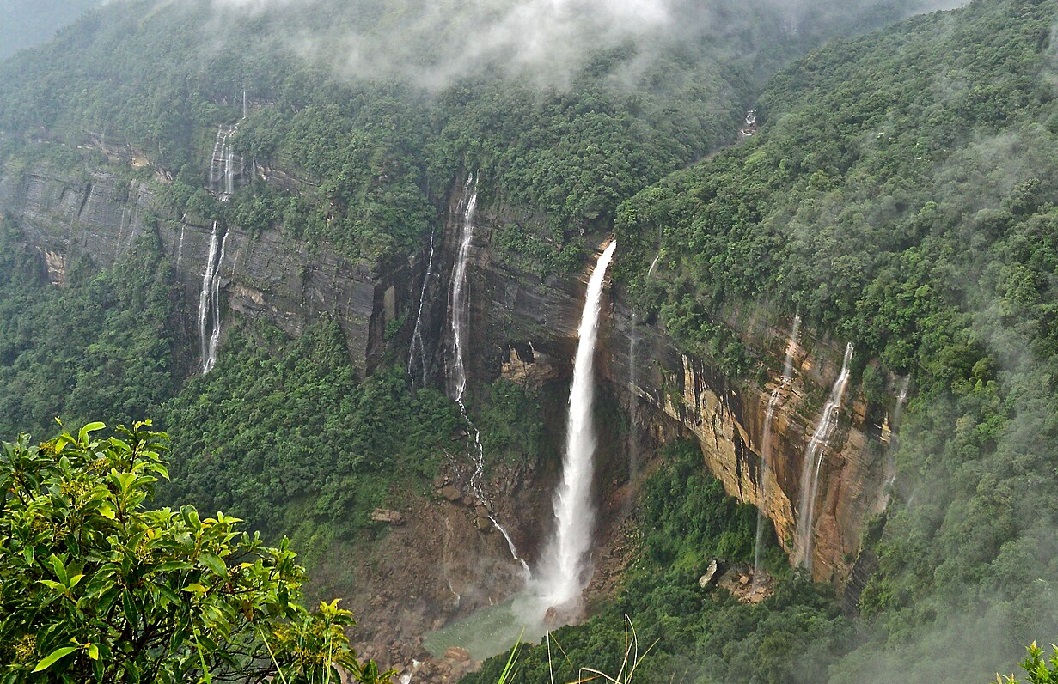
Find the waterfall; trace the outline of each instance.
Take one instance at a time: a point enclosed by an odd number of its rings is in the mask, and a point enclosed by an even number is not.
[[[234,181],[236,173],[235,155],[231,140],[237,131],[238,125],[233,126],[219,125],[211,157],[209,177],[209,190],[222,201],[227,201],[234,192]],[[242,161],[240,157],[239,169],[241,169]]]
[[[638,483],[640,474],[638,435],[637,434],[638,373],[637,349],[640,335],[637,326],[637,315],[634,309],[631,314],[631,323],[629,331],[629,378],[628,382],[629,410],[630,421],[628,443],[629,481],[632,485],[634,490]],[[632,503],[631,496],[628,504]]]
[[[770,471],[773,454],[771,440],[774,413],[781,392],[788,386],[792,379],[793,356],[797,349],[800,317],[795,315],[786,347],[782,381],[772,392],[768,402],[763,433],[761,456],[761,497],[758,507],[758,516],[754,552],[754,569],[753,578],[755,585],[761,575],[762,562],[763,532],[766,518],[764,514],[768,502],[767,477]]]
[[[412,376],[416,349],[418,349],[420,361],[422,368],[422,382],[425,386],[428,373],[425,345],[422,335],[422,315],[429,284],[432,277],[435,252],[435,231],[431,231],[427,269],[424,277],[418,305],[416,321],[413,330],[409,351],[407,370],[408,375]]]
[[[591,499],[593,459],[596,442],[592,417],[594,378],[593,370],[595,346],[601,309],[604,278],[616,247],[616,241],[612,241],[600,257],[589,280],[584,308],[578,332],[579,337],[569,401],[569,412],[562,478],[557,487],[554,500],[556,530],[545,551],[541,579],[542,598],[548,607],[568,607],[579,599],[586,585],[585,558],[589,550],[594,521]]]
[[[179,271],[181,263],[186,223],[182,222],[178,241],[177,250],[176,249],[177,255],[175,269]]]
[[[201,355],[204,375],[215,366],[221,329],[219,300],[220,276],[220,269],[223,262],[228,232],[220,237],[218,221],[214,221],[212,226],[209,251],[203,279],[203,284],[199,300],[199,320]],[[207,334],[207,322],[211,323]]]
[[[467,381],[463,356],[466,340],[466,332],[469,322],[469,300],[466,294],[467,280],[467,269],[474,230],[474,224],[477,202],[477,182],[472,173],[467,180],[464,192],[466,199],[460,236],[460,244],[453,273],[450,307],[451,329],[453,339],[451,363],[449,369],[449,389],[451,397],[459,406],[461,415],[473,440],[473,452],[475,468],[470,480],[470,487],[480,502],[484,505],[490,520],[506,541],[513,559],[519,562],[527,579],[530,574],[528,566],[518,554],[516,547],[507,531],[493,516],[489,502],[481,486],[484,469],[484,456],[480,432],[470,418],[463,399]],[[422,305],[420,300],[420,315]]]
[[[814,512],[819,474],[823,457],[823,449],[832,432],[840,413],[841,402],[848,379],[850,362],[853,354],[853,346],[851,342],[847,344],[842,366],[829,398],[823,408],[819,422],[806,450],[803,462],[795,541],[795,561],[812,570],[812,548],[814,540]]]
[[[661,251],[659,251],[651,263],[648,270],[647,275],[648,278],[653,276],[657,268],[659,261],[661,257]]]
[[[451,366],[449,377],[450,393],[454,400],[461,405],[466,383],[465,369],[463,359],[463,350],[465,343],[465,333],[469,317],[469,301],[466,296],[467,274],[467,266],[474,229],[474,223],[477,201],[477,183],[472,173],[467,180],[465,188],[466,201],[460,235],[460,243],[453,274],[451,297],[451,328],[453,339]]]
[[[899,444],[899,438],[898,433],[902,419],[902,413],[906,404],[910,381],[910,374],[902,379],[892,419],[890,423],[890,437],[886,452],[886,460],[883,475],[883,493],[881,509],[887,507],[889,500],[889,493],[895,481],[897,472],[896,463],[896,454]]]

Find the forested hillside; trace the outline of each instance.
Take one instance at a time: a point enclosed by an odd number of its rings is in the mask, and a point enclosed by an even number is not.
[[[850,37],[924,7],[896,1],[794,9],[784,4],[666,3],[631,20],[611,3],[572,3],[562,15],[520,24],[540,3],[477,5],[322,0],[270,3],[112,1],[41,46],[0,63],[0,189],[26,187],[31,177],[92,189],[100,175],[148,231],[110,264],[84,244],[65,261],[33,242],[40,211],[0,214],[0,439],[52,435],[56,416],[71,427],[96,418],[114,424],[152,418],[173,436],[173,463],[158,502],[237,514],[270,539],[291,534],[332,594],[375,576],[397,577],[385,509],[461,498],[440,494],[476,425],[486,452],[510,469],[505,487],[519,496],[533,475],[554,476],[554,377],[519,384],[494,377],[472,377],[466,416],[433,378],[410,378],[407,345],[430,291],[444,311],[448,278],[437,273],[461,188],[475,187],[488,227],[488,256],[526,283],[575,282],[599,236],[614,234],[619,244],[611,290],[634,323],[672,337],[679,352],[703,360],[734,392],[765,383],[775,362],[745,331],[758,321],[780,329],[796,315],[819,338],[855,345],[851,376],[881,433],[896,382],[908,377],[911,399],[891,443],[897,466],[886,509],[868,523],[861,556],[847,559],[867,585],[847,591],[815,585],[769,539],[766,566],[776,579],[773,596],[754,606],[697,584],[710,557],[749,564],[753,558],[757,511],[736,504],[702,467],[699,446],[677,439],[660,451],[629,510],[628,567],[582,625],[557,631],[563,682],[585,664],[616,673],[632,624],[649,652],[634,681],[743,682],[989,681],[997,670],[1012,671],[1027,642],[1058,639],[1055,587],[1058,582],[1058,314],[1058,93],[1053,0],[978,0],[962,10],[918,16],[864,37]],[[368,275],[411,273],[379,287],[378,356],[359,364],[337,314],[314,310],[308,323],[282,330],[255,311],[226,314],[218,364],[203,373],[191,298],[176,273],[190,269],[160,236],[189,227],[223,232],[287,240],[303,255],[335,254]],[[210,187],[223,132],[229,130],[240,166],[230,194]],[[549,681],[547,647],[517,649],[518,682]],[[612,442],[644,426],[607,404]],[[472,522],[490,530],[481,501],[463,494]],[[736,133],[751,107],[761,127],[736,145]],[[395,590],[357,587],[377,610]],[[505,655],[467,681],[498,681]],[[516,291],[492,274],[483,293]]]
[[[782,14],[764,9],[750,21],[720,23],[701,7],[674,39],[658,32],[642,37],[621,34],[571,55],[559,73],[530,59],[520,68],[505,67],[501,50],[426,87],[408,78],[411,66],[395,58],[373,78],[354,78],[311,50],[299,50],[289,36],[301,32],[318,37],[317,46],[349,34],[376,41],[414,29],[424,35],[422,60],[437,67],[450,58],[453,24],[432,35],[413,19],[417,12],[376,3],[314,3],[312,13],[293,5],[259,13],[202,1],[173,3],[138,0],[107,5],[35,52],[20,55],[0,66],[0,153],[6,177],[51,169],[86,178],[101,167],[127,185],[153,184],[155,222],[186,216],[258,232],[273,228],[313,246],[325,241],[352,258],[386,262],[421,249],[438,222],[452,179],[474,168],[490,201],[519,218],[500,229],[496,244],[511,260],[534,272],[580,268],[584,230],[612,224],[617,203],[647,184],[729,142],[746,103],[770,68],[826,35],[826,21],[804,34],[791,33]],[[150,271],[128,264],[98,274],[85,254],[72,264],[63,290],[48,287],[36,255],[24,245],[16,219],[5,219],[4,334],[1,433],[12,437],[19,429],[47,435],[52,419],[122,421],[167,415],[178,446],[185,430],[199,434],[194,452],[218,448],[231,436],[211,423],[219,417],[185,408],[201,404],[206,385],[189,384],[171,409],[161,406],[183,387],[190,361],[180,347],[191,331],[180,330],[179,298],[168,280],[172,264],[147,240],[134,254],[152,264]],[[251,171],[228,203],[207,191],[210,152],[219,126],[239,122],[235,146]],[[289,465],[329,461],[318,442]],[[896,8],[880,5],[872,10],[880,17],[896,15]],[[852,19],[843,17],[828,30],[844,30]],[[283,421],[301,422],[297,407]],[[214,435],[208,449],[200,435]]]
[[[656,681],[668,681],[670,671],[690,681],[977,681],[1023,654],[1020,643],[1053,640],[1058,624],[1054,610],[1058,428],[1054,304],[1058,261],[1055,198],[1058,187],[1058,103],[1055,98],[1054,4],[1046,2],[977,2],[956,13],[925,16],[864,39],[830,44],[774,77],[760,99],[763,130],[745,144],[658,183],[620,206],[616,238],[639,255],[621,263],[640,310],[657,316],[684,345],[737,375],[753,377],[755,355],[723,322],[755,315],[800,314],[810,325],[856,345],[855,370],[867,394],[883,392],[886,374],[910,375],[915,392],[901,426],[890,508],[866,530],[868,549],[862,562],[878,566],[854,608],[854,621],[818,613],[811,646],[797,645],[806,627],[783,624],[780,599],[762,629],[757,608],[702,621],[724,605],[690,606],[667,597],[693,579],[661,580],[649,564],[642,580],[660,598],[641,607],[644,584],[633,583],[594,639],[572,658],[581,665],[600,643],[621,643],[621,613],[645,614],[664,657]],[[770,662],[777,649],[801,663],[793,673]],[[647,559],[655,559],[660,540],[645,540]],[[725,646],[714,643],[717,624],[723,624]]]

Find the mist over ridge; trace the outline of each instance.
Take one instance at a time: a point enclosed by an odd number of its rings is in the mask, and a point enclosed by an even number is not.
[[[799,52],[835,35],[854,34],[917,13],[959,7],[965,0],[868,0],[808,2],[801,0],[758,0],[742,3],[719,0],[458,0],[383,2],[379,0],[358,0],[340,4],[325,0],[209,0],[223,23],[241,16],[272,16],[285,27],[280,42],[298,54],[330,67],[343,76],[358,79],[395,79],[435,92],[486,69],[546,85],[568,85],[575,74],[601,52],[619,49],[633,55],[616,79],[632,84],[662,53],[684,49],[731,50],[729,58],[774,64],[785,60],[787,51]]]

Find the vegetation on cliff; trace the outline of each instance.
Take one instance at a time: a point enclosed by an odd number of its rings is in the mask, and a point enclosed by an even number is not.
[[[610,669],[599,655],[622,640],[628,612],[646,643],[656,638],[656,678],[708,681],[972,681],[1015,659],[1020,644],[1058,634],[1053,591],[1058,579],[1058,422],[1056,285],[1058,281],[1058,100],[1055,96],[1054,3],[1043,0],[978,0],[959,12],[924,16],[870,37],[833,43],[775,76],[759,99],[760,132],[741,145],[666,177],[725,143],[769,65],[806,46],[771,19],[752,37],[724,34],[654,45],[645,67],[642,43],[625,41],[592,51],[557,84],[488,64],[432,90],[383,69],[384,79],[345,79],[316,54],[306,59],[277,38],[286,30],[340,31],[353,21],[339,3],[324,2],[306,19],[285,11],[240,15],[214,11],[211,3],[113,2],[50,45],[0,65],[0,174],[20,175],[32,163],[79,165],[142,155],[150,166],[120,171],[134,181],[154,184],[165,219],[219,220],[257,233],[274,227],[311,245],[326,241],[354,259],[391,263],[423,248],[455,184],[479,171],[483,200],[504,223],[492,234],[493,246],[524,271],[542,274],[579,265],[584,232],[615,230],[622,250],[614,273],[642,320],[659,321],[683,349],[750,383],[767,372],[733,320],[799,315],[817,332],[856,344],[855,373],[879,422],[888,405],[886,380],[908,374],[915,390],[900,430],[891,508],[866,529],[864,567],[878,566],[849,617],[796,575],[783,580],[774,598],[753,608],[696,588],[705,553],[747,558],[750,520],[691,468],[687,451],[647,489],[642,557],[618,599],[583,626],[556,635],[572,661]],[[421,485],[433,472],[458,415],[436,390],[412,390],[391,359],[371,378],[356,377],[336,324],[323,322],[295,341],[253,324],[233,329],[214,373],[184,382],[169,265],[151,239],[136,245],[119,265],[100,271],[79,256],[65,266],[63,288],[48,286],[40,256],[25,244],[18,217],[6,217],[0,246],[0,435],[103,415],[121,422],[161,414],[179,449],[168,497],[237,512],[272,534],[288,531],[326,544],[372,533],[368,514],[395,487]],[[544,441],[541,433],[508,428],[535,400],[499,383],[481,393],[485,444],[527,461]],[[244,184],[227,203],[203,189],[217,126],[237,123],[236,150],[245,160]],[[350,4],[375,36],[405,15],[366,1]],[[523,647],[523,676],[543,678],[542,651]],[[62,664],[92,655],[82,642],[52,662]],[[425,65],[443,52],[441,34],[423,46]],[[758,48],[771,42],[778,54],[763,60]],[[216,37],[206,48],[187,35]],[[744,60],[733,47],[753,47]]]
[[[868,38],[832,44],[776,76],[760,99],[765,125],[755,138],[640,193],[619,208],[618,241],[633,254],[621,264],[641,311],[654,312],[687,350],[699,354],[733,374],[753,375],[753,355],[724,323],[752,309],[798,313],[816,329],[856,344],[857,376],[870,361],[875,384],[889,373],[911,375],[915,390],[899,434],[898,469],[890,511],[869,529],[866,554],[880,563],[859,604],[863,645],[830,668],[831,681],[863,681],[864,676],[968,681],[1015,657],[1018,645],[1058,633],[1051,588],[1058,582],[1054,458],[1058,452],[1054,294],[1058,265],[1055,195],[1058,190],[1058,103],[1054,90],[1053,2],[975,2],[955,13],[924,16]],[[647,263],[660,254],[653,276],[647,277]]]
[[[556,630],[551,636],[550,654],[547,645],[521,645],[517,650],[514,682],[534,682],[557,681],[575,681],[580,667],[591,667],[609,673],[620,672],[631,619],[642,651],[650,649],[633,682],[762,682],[781,684],[797,681],[826,681],[826,665],[849,648],[852,641],[848,621],[841,617],[832,596],[801,575],[784,570],[785,559],[772,558],[774,569],[784,575],[768,602],[748,607],[723,588],[702,588],[698,582],[712,558],[752,564],[757,509],[735,503],[716,480],[701,468],[700,449],[692,442],[676,442],[663,452],[664,467],[644,485],[637,522],[638,558],[627,574],[622,591],[613,602],[605,602],[585,624]],[[480,670],[463,681],[479,684],[496,681],[506,663],[507,655],[488,660]]]

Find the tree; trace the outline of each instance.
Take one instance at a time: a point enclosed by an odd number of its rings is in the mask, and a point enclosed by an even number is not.
[[[144,423],[116,430],[114,437],[97,437],[105,426],[96,422],[34,446],[27,435],[0,446],[0,650],[0,678],[3,682],[40,681],[71,682],[310,682],[339,681],[339,667],[359,682],[387,683],[392,673],[379,673],[374,663],[359,664],[343,630],[352,623],[352,614],[330,601],[311,613],[299,603],[304,575],[285,539],[276,549],[239,530],[239,519],[220,514],[203,519],[193,507],[145,509],[158,479],[168,477],[162,456],[167,450],[168,436]]]
[[[1025,660],[1020,665],[1028,674],[1028,684],[1058,684],[1058,646],[1052,646],[1054,653],[1048,661],[1044,659],[1042,649],[1034,642],[1027,647],[1028,655]],[[1018,680],[1012,675],[1002,677],[998,674],[996,680],[997,684],[1018,684]]]

